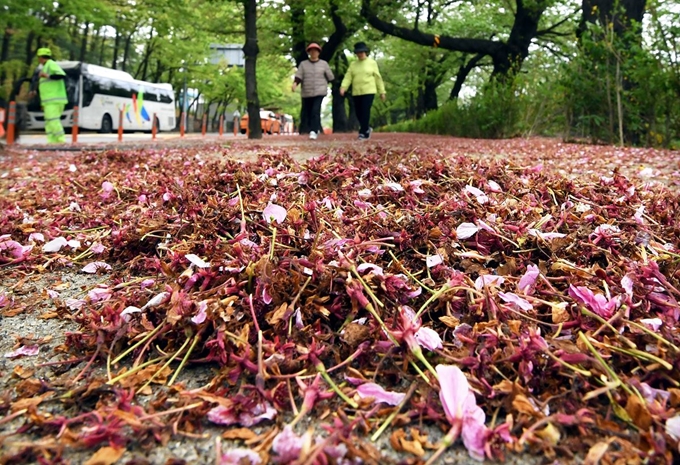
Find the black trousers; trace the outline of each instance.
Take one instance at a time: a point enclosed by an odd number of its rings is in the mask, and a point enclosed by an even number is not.
[[[316,96],[312,97],[302,98],[301,127],[302,131],[307,132],[313,131],[318,133],[322,132],[321,119],[321,106],[324,96]]]
[[[356,115],[360,125],[359,133],[365,136],[368,136],[370,118],[370,114],[375,94],[367,94],[363,95],[353,96]]]

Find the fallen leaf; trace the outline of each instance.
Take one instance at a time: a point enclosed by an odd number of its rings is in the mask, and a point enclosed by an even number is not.
[[[111,465],[117,462],[121,458],[125,451],[125,448],[115,448],[107,446],[100,449],[88,460],[83,465]]]

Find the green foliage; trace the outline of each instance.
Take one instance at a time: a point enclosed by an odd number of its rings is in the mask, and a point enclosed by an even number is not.
[[[519,135],[518,114],[520,107],[519,103],[520,99],[516,87],[497,83],[490,83],[479,93],[465,103],[449,102],[445,104],[437,110],[429,113],[421,119],[388,126],[383,130],[399,132],[420,132],[433,134],[480,138],[505,138]]]
[[[563,68],[561,82],[569,132],[569,136],[614,144],[657,145],[669,146],[672,140],[680,136],[680,106],[677,99],[677,90],[674,85],[677,76],[648,50],[642,46],[640,35],[637,30],[630,30],[618,36],[597,26],[592,26],[581,38],[581,53]]]

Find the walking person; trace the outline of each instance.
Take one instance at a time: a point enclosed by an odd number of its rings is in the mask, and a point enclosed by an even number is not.
[[[67,97],[65,81],[66,76],[63,70],[52,58],[52,54],[50,48],[39,48],[37,52],[38,58],[42,68],[39,72],[39,79],[38,86],[41,103],[44,112],[45,128],[48,143],[65,143],[65,136],[64,129],[61,123],[61,116],[68,101]]]
[[[322,131],[321,120],[321,104],[328,91],[328,84],[334,80],[334,76],[327,62],[320,59],[321,47],[316,43],[310,43],[306,50],[310,59],[301,62],[295,75],[292,89],[293,93],[301,83],[301,88],[302,106],[300,128],[302,129],[309,128],[309,139],[316,139]]]
[[[382,78],[376,61],[368,57],[370,50],[364,42],[359,42],[354,45],[354,52],[357,56],[357,60],[352,62],[349,67],[342,82],[340,90],[341,96],[344,96],[349,87],[351,86],[356,115],[360,125],[359,136],[359,140],[368,140],[373,129],[369,126],[371,109],[376,92],[380,95],[381,100],[385,101],[386,97],[384,83]]]

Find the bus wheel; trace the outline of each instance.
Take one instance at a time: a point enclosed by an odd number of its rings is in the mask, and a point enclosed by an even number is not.
[[[105,114],[102,119],[101,130],[100,128],[100,133],[107,134],[111,133],[113,130],[112,120],[110,115],[109,114]]]

